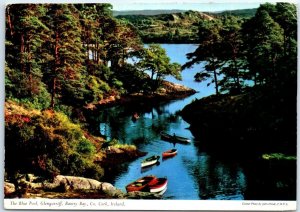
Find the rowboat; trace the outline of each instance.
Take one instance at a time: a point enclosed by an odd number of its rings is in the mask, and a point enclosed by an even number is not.
[[[138,114],[139,113],[134,113],[132,116],[132,121],[136,121],[140,118]]]
[[[171,157],[175,156],[177,153],[177,149],[170,149],[172,150],[168,150],[162,153],[162,157],[164,158]]]
[[[140,191],[149,190],[149,185],[154,185],[158,182],[158,178],[157,177],[152,175],[147,175],[149,176],[145,176],[131,183],[126,186],[126,191],[129,192],[136,191]]]
[[[145,167],[153,165],[157,163],[160,158],[160,156],[156,155],[154,155],[145,159],[141,162],[141,166],[142,168]]]
[[[149,185],[149,191],[153,193],[159,193],[163,191],[167,188],[168,181],[167,178],[157,178],[157,182],[153,185]]]
[[[161,139],[163,140],[180,143],[184,143],[186,144],[191,142],[191,140],[187,138],[175,135],[176,134],[172,135],[168,134],[169,133],[161,132],[160,135],[161,135]]]

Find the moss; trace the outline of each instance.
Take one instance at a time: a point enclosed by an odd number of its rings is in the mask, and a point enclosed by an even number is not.
[[[269,154],[264,154],[262,155],[262,159],[267,160],[295,160],[298,158],[295,156],[288,156],[282,153],[273,153]]]
[[[133,151],[137,150],[136,146],[135,145],[121,144],[117,144],[113,146],[119,149],[130,151]]]

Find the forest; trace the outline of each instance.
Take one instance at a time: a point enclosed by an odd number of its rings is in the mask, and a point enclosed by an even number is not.
[[[140,16],[114,17],[111,4],[11,4],[6,7],[5,78],[5,178],[13,181],[18,173],[33,173],[47,178],[59,174],[89,177],[100,180],[105,174],[103,168],[95,163],[105,157],[105,153],[101,149],[101,144],[106,141],[89,131],[85,111],[96,108],[108,98],[118,99],[133,94],[149,95],[160,92],[166,76],[171,75],[180,80],[180,71],[205,61],[205,68],[195,75],[195,81],[204,82],[215,87],[215,94],[212,98],[219,100],[224,97],[246,94],[249,99],[245,102],[241,101],[241,108],[255,106],[254,113],[260,108],[258,114],[267,116],[273,122],[276,115],[274,127],[288,126],[287,132],[291,139],[295,139],[296,133],[297,43],[297,12],[295,4],[283,3],[271,4],[266,2],[255,11],[255,15],[233,15],[226,13],[217,15],[205,14],[194,11],[160,15],[161,20],[152,16]],[[153,41],[172,43],[197,43],[197,50],[186,55],[189,61],[182,66],[171,62],[164,49]],[[295,141],[286,145],[289,153],[295,154]],[[122,148],[135,149],[134,145]],[[273,100],[269,102],[262,101],[263,98]],[[251,98],[252,94],[261,98]],[[15,160],[15,155],[22,159]]]

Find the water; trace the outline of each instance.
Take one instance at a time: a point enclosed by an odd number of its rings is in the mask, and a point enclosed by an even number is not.
[[[194,89],[199,92],[184,99],[161,103],[156,102],[142,103],[135,106],[119,106],[107,109],[101,113],[101,117],[100,132],[108,137],[108,139],[116,138],[122,143],[134,144],[142,151],[148,152],[148,155],[126,164],[119,168],[117,174],[107,175],[107,179],[117,187],[124,191],[127,184],[143,176],[152,174],[161,177],[168,177],[168,189],[164,195],[164,199],[174,199],[178,200],[183,199],[189,200],[208,199],[240,200],[245,198],[243,194],[247,186],[247,180],[242,167],[238,162],[234,161],[222,160],[211,154],[200,149],[197,143],[202,142],[200,138],[196,140],[188,129],[189,125],[176,113],[195,99],[210,95],[214,93],[214,86],[207,86],[206,83],[198,83],[194,81],[194,76],[197,71],[202,69],[205,64],[199,64],[182,72],[183,81],[179,81],[172,77],[168,76],[166,80],[181,84]],[[190,138],[192,141],[190,145],[176,144],[175,148],[179,150],[177,156],[166,160],[160,160],[160,164],[144,170],[141,169],[141,162],[144,158],[155,154],[161,156],[162,152],[169,149],[174,148],[174,144],[162,141],[159,134],[162,130],[170,133]],[[185,54],[195,50],[197,46],[190,44],[162,44],[172,62],[177,62],[183,65],[187,60]],[[131,120],[131,114],[136,111],[140,113],[140,118],[135,122]]]

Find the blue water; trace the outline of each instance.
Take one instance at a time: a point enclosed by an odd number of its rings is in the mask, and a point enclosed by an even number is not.
[[[161,177],[168,177],[168,189],[164,195],[164,199],[188,200],[211,199],[237,200],[244,199],[243,192],[246,190],[247,182],[243,169],[238,162],[226,161],[222,161],[214,156],[202,150],[195,144],[201,142],[201,138],[195,139],[188,128],[190,125],[177,115],[177,112],[196,99],[210,95],[214,93],[214,86],[207,86],[206,82],[200,83],[194,81],[194,77],[195,73],[203,68],[204,64],[201,63],[189,69],[183,71],[182,76],[183,80],[179,81],[172,77],[167,75],[166,80],[176,83],[182,84],[188,87],[195,89],[198,93],[181,100],[176,100],[165,103],[142,103],[135,108],[124,106],[118,106],[104,110],[101,114],[100,132],[108,137],[108,139],[117,138],[121,143],[134,144],[142,151],[148,152],[147,156],[138,159],[132,162],[126,164],[119,168],[117,174],[108,175],[108,180],[121,190],[125,191],[125,186],[129,183],[143,176],[152,174]],[[161,130],[190,138],[192,141],[190,145],[176,144],[175,148],[179,150],[177,156],[166,160],[160,160],[160,164],[144,170],[141,169],[140,164],[143,159],[154,154],[161,155],[163,151],[174,148],[174,144],[162,141],[159,134]],[[197,46],[190,44],[163,44],[162,46],[166,51],[172,62],[183,64],[187,61],[186,54],[195,50]],[[135,123],[131,119],[131,115],[134,110],[140,112],[140,118]]]

